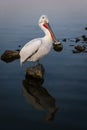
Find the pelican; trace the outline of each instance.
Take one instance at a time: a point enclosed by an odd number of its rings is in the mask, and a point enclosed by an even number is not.
[[[49,24],[49,21],[46,15],[42,15],[39,20],[38,23],[40,27],[43,31],[45,34],[45,36],[41,38],[37,38],[30,41],[24,45],[24,46],[20,51],[20,62],[21,66],[24,62],[29,61],[35,62],[40,60],[38,59],[40,59],[49,53],[52,47],[52,43],[54,42],[57,43],[56,37],[55,36]]]

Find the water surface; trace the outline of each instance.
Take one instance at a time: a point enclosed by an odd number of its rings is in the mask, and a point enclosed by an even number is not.
[[[31,98],[31,97],[27,92],[27,99],[26,96],[25,97],[26,86],[24,89],[23,80],[25,80],[25,72],[26,68],[32,65],[32,64],[28,62],[23,65],[23,67],[20,67],[20,64],[19,59],[14,61],[10,63],[6,63],[0,60],[0,128],[1,130],[5,130],[6,128],[10,130],[21,129],[31,129],[31,130],[35,129],[42,130],[47,129],[54,130],[73,130],[77,129],[82,130],[86,130],[87,128],[87,53],[83,53],[73,54],[71,49],[75,48],[68,45],[73,44],[79,44],[73,42],[72,44],[70,40],[66,42],[62,42],[63,46],[63,50],[60,52],[56,52],[53,50],[45,57],[40,61],[43,65],[45,69],[44,81],[42,85],[40,86],[42,87],[41,91],[45,91],[49,94],[50,100],[54,101],[55,105],[58,110],[55,114],[53,120],[49,124],[46,120],[46,115],[48,111],[49,107],[48,103],[46,101],[48,100],[42,100],[46,106],[43,111],[37,108],[31,106],[32,102],[29,104],[30,100],[27,100]],[[24,44],[30,40],[35,37],[41,36],[43,35],[41,31],[40,32],[39,27],[34,26],[25,26],[19,25],[21,26],[11,27],[1,27],[0,30],[0,56],[6,49],[12,50],[21,49],[17,47],[20,45],[23,46]],[[80,24],[80,25],[75,24],[77,25],[71,25],[61,26],[57,29],[54,25],[54,31],[56,36],[60,41],[64,38],[73,38],[78,37],[82,35],[86,35],[87,31],[85,30],[84,29],[85,25]],[[39,99],[43,98],[42,93],[40,96],[40,92],[38,88],[37,90],[33,90],[38,94]],[[30,87],[31,91],[32,87]]]

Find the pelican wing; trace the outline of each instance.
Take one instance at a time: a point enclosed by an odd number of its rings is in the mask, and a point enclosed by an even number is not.
[[[36,53],[34,52],[37,52],[41,45],[41,43],[42,43],[40,38],[32,40],[26,44],[25,45],[21,50],[20,53],[20,62],[21,64],[25,62],[27,60],[32,56],[34,56],[32,55]]]

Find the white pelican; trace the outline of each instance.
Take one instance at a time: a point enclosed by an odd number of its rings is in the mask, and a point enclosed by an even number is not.
[[[49,53],[52,47],[52,43],[54,42],[57,43],[57,41],[49,24],[49,21],[46,15],[42,15],[40,18],[38,23],[41,29],[44,31],[45,35],[44,37],[31,40],[31,41],[26,44],[25,45],[21,50],[20,53],[20,62],[21,66],[25,61],[33,61],[33,62],[37,61]]]

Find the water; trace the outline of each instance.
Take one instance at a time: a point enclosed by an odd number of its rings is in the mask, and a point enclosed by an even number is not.
[[[33,104],[33,108],[31,105],[34,100],[30,94],[26,93],[26,89],[23,85],[23,81],[25,78],[25,69],[31,65],[31,63],[25,63],[22,68],[20,66],[19,59],[14,61],[10,63],[6,63],[0,60],[0,129],[3,130],[7,129],[11,130],[20,129],[24,130],[25,129],[29,129],[34,130],[32,129],[45,130],[43,129],[49,130],[47,129],[54,130],[73,130],[77,129],[82,130],[86,130],[87,128],[87,53],[72,54],[72,50],[75,48],[68,45],[72,44],[76,44],[76,43],[68,41],[68,42],[63,43],[63,49],[60,53],[56,52],[53,50],[44,58],[40,61],[43,65],[45,69],[44,82],[41,87],[43,88],[39,91],[39,89],[35,89],[31,87],[28,89],[34,89],[34,92],[36,92],[38,97],[43,103],[45,107],[44,110],[42,110],[36,109],[35,104]],[[28,26],[20,25],[21,26],[13,27],[1,27],[0,30],[0,56],[5,50],[9,49],[10,50],[17,50],[19,45],[23,46],[23,45],[34,37],[42,36],[43,35],[41,31],[40,32],[39,27]],[[84,29],[85,25],[80,24],[82,25],[71,25],[61,26],[57,29],[55,26],[53,27],[55,31],[54,30],[56,37],[60,40],[64,38],[73,38],[78,37],[84,34],[86,35],[87,33],[86,29],[85,31]],[[49,114],[49,100],[47,103],[47,100],[43,100],[43,95],[39,93],[43,91],[45,91],[48,93],[47,96],[53,103],[53,105],[55,101],[55,107],[59,109],[58,110],[55,114],[53,119],[54,120],[49,123],[46,119],[47,119],[47,114]],[[38,107],[38,105],[36,102],[36,106]],[[30,100],[31,104],[29,104]]]

